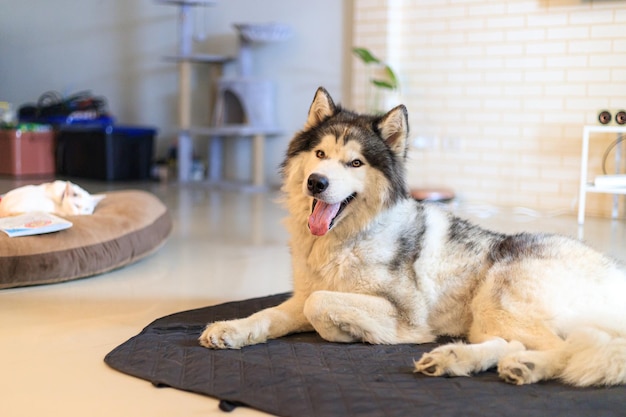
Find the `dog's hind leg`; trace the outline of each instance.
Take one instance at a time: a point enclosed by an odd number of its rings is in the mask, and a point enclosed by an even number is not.
[[[504,356],[498,363],[498,374],[504,381],[516,385],[520,385],[534,383],[543,380],[552,379],[558,377],[566,366],[569,355],[562,349],[558,348],[543,351],[537,350],[529,350],[517,352]]]
[[[452,343],[440,346],[429,352],[424,354],[419,361],[414,361],[415,372],[420,372],[429,376],[467,376],[473,373],[486,370],[495,366],[502,357],[511,353],[525,350],[524,345],[517,341],[512,341],[508,342],[500,337],[495,337],[480,343],[471,344],[459,343]]]
[[[499,376],[506,382],[518,385],[532,383],[542,380],[555,378],[561,373],[567,362],[568,355],[565,350],[565,341],[554,332],[547,324],[548,316],[535,306],[520,297],[509,297],[506,303],[508,310],[502,307],[502,301],[493,296],[485,297],[486,293],[481,293],[475,299],[472,307],[473,321],[468,338],[472,342],[483,340],[485,334],[496,335],[508,341],[516,341],[522,344],[526,349],[509,352],[505,352],[496,360]]]
[[[499,376],[507,382],[518,385],[533,383],[541,380],[554,379],[560,379],[569,384],[581,387],[588,386],[604,386],[617,385],[626,383],[626,338],[618,334],[591,327],[583,327],[571,332],[559,348],[542,351],[530,351],[520,352],[504,357],[498,365]]]
[[[470,344],[454,343],[441,346],[423,355],[421,359],[415,363],[415,371],[431,376],[466,376],[472,373],[480,372],[499,365],[500,376],[506,381],[517,384],[517,378],[521,378],[528,383],[551,377],[562,369],[559,355],[564,341],[538,321],[526,317],[520,318],[502,310],[486,309],[473,309],[474,319],[468,337]],[[539,349],[530,351],[526,349]]]
[[[525,345],[528,350],[515,352],[505,355],[498,361],[498,374],[505,381],[512,384],[519,385],[534,383],[543,380],[553,379],[559,377],[567,365],[571,355],[568,349],[568,343],[555,334],[545,326],[538,323],[524,323],[509,329],[505,334],[510,337],[514,337]]]
[[[316,291],[309,296],[304,307],[304,314],[315,329],[325,340],[345,343],[362,341],[374,344],[421,343],[431,342],[435,339],[427,327],[412,326],[410,330],[398,320],[398,313],[396,307],[386,299],[381,297],[362,294],[327,291]]]

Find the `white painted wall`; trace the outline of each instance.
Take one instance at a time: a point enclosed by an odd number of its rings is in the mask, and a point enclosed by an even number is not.
[[[0,0],[0,100],[21,104],[34,101],[44,92],[50,90],[71,93],[86,89],[107,98],[110,110],[121,124],[136,124],[158,127],[158,153],[162,154],[176,136],[177,76],[176,66],[163,60],[162,56],[175,53],[177,44],[177,7],[157,4],[150,0]],[[344,2],[333,0],[302,1],[284,0],[217,0],[216,4],[195,17],[206,40],[195,42],[194,47],[198,52],[235,54],[237,47],[236,33],[232,27],[233,22],[279,22],[289,24],[295,31],[294,37],[286,42],[261,46],[255,52],[256,75],[275,81],[277,88],[277,122],[286,132],[285,136],[272,139],[267,145],[266,172],[271,183],[278,183],[277,167],[282,160],[289,138],[303,123],[315,89],[322,84],[340,100],[342,95],[344,57],[344,20],[348,20],[344,11]],[[196,93],[194,112],[195,122],[204,122],[208,112],[210,87],[207,68],[196,67],[194,77]],[[246,177],[249,173],[248,147],[243,142],[231,147],[228,174],[236,177]],[[197,152],[204,156],[204,141],[197,143]]]

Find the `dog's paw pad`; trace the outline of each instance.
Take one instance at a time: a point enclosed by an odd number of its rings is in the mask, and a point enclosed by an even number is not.
[[[498,365],[498,373],[501,379],[508,383],[516,385],[522,385],[536,382],[533,372],[535,369],[535,364],[531,362],[523,362],[513,358],[504,358]]]
[[[429,357],[424,358],[415,364],[416,370],[430,376],[436,376],[438,373],[438,365],[434,363],[433,359]]]
[[[202,346],[213,349],[238,349],[245,345],[248,338],[248,336],[241,333],[236,326],[227,322],[218,322],[208,325],[199,338],[199,342]]]
[[[456,361],[458,356],[453,347],[444,346],[424,354],[419,361],[414,361],[414,372],[419,372],[429,376],[458,375],[464,375],[464,373],[457,373],[452,368]]]

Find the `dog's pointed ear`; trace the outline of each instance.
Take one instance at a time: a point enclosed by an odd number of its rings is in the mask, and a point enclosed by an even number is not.
[[[409,131],[408,120],[408,113],[406,107],[403,105],[399,105],[380,118],[377,124],[378,129],[382,138],[392,150],[393,152],[402,157],[405,158],[408,150],[408,142],[407,140]]]
[[[319,87],[317,91],[310,107],[307,120],[305,126],[305,130],[307,130],[318,125],[327,118],[335,114],[336,110],[336,107],[330,95],[323,87]]]

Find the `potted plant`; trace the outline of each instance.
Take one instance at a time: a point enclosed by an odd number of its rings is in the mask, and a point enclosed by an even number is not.
[[[366,101],[370,110],[376,113],[383,113],[388,106],[387,102],[391,95],[399,90],[399,84],[398,79],[394,71],[389,65],[378,58],[367,48],[359,47],[354,47],[352,51],[368,68],[368,84],[366,87]]]

